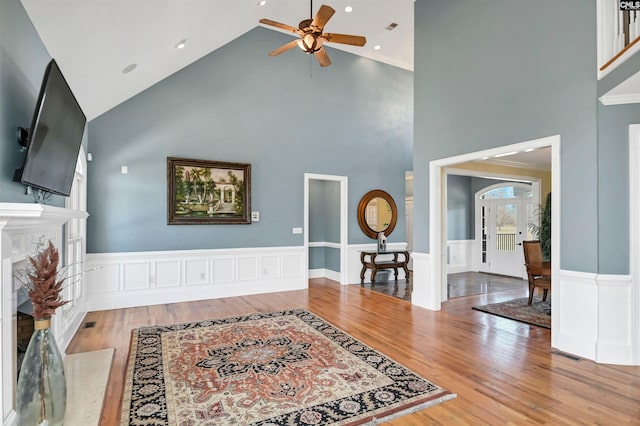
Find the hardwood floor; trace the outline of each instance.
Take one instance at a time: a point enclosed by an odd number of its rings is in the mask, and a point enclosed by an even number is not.
[[[452,299],[445,303],[441,311],[435,312],[413,306],[408,302],[363,288],[359,284],[342,286],[325,279],[311,280],[308,290],[88,313],[86,321],[96,321],[95,328],[80,329],[69,346],[67,353],[73,353],[114,347],[116,351],[104,408],[100,425],[118,425],[124,373],[131,329],[154,324],[166,324],[293,308],[306,308],[424,377],[458,394],[456,399],[388,422],[393,425],[410,425],[439,424],[445,425],[564,424],[599,424],[603,425],[640,424],[640,367],[624,367],[598,364],[585,360],[577,361],[555,353],[550,346],[550,331],[473,310],[472,306],[526,296],[526,290],[521,289]]]

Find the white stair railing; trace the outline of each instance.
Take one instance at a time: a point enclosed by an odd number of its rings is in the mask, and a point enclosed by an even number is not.
[[[624,5],[635,2],[627,2],[623,0],[597,0],[598,30],[598,77],[600,78],[623,62],[640,48],[640,11],[628,10],[622,10]]]

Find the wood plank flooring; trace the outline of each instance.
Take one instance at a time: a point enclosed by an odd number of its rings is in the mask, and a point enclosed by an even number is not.
[[[80,329],[70,344],[67,353],[74,353],[114,347],[116,351],[100,425],[118,425],[124,373],[131,330],[140,326],[175,323],[294,308],[305,308],[430,380],[458,394],[457,399],[390,421],[391,425],[497,425],[550,424],[554,425],[595,424],[605,425],[640,424],[640,367],[625,367],[597,364],[586,360],[576,361],[553,352],[550,346],[550,331],[473,310],[472,306],[526,296],[526,290],[521,289],[450,299],[440,312],[435,312],[412,306],[409,302],[361,288],[360,284],[345,286],[323,279],[313,279],[307,290],[88,313],[86,321],[96,321],[95,328]]]

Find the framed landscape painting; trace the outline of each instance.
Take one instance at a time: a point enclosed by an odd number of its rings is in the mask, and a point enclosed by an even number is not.
[[[168,198],[167,202],[168,224],[184,225],[189,224],[250,224],[251,179],[251,164],[167,157]]]

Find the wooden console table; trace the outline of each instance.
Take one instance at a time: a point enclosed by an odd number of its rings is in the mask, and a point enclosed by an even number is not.
[[[374,283],[377,272],[384,269],[394,269],[395,279],[397,282],[398,276],[398,268],[403,268],[407,282],[410,278],[408,267],[409,258],[409,252],[405,250],[399,250],[397,251],[387,251],[383,252],[371,251],[361,251],[360,258],[362,265],[361,276],[361,283],[364,283],[365,274],[367,269],[372,269],[371,278],[371,282]],[[379,256],[384,256],[386,255],[392,255],[394,259],[375,259]],[[402,259],[399,260],[399,255],[402,255]]]

